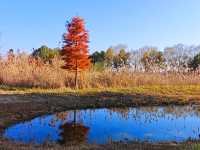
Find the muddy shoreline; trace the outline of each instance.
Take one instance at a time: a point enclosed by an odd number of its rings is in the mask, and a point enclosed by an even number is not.
[[[169,97],[148,95],[136,94],[127,94],[103,92],[102,93],[94,94],[83,95],[69,94],[66,95],[62,94],[1,94],[0,97],[0,149],[11,149],[17,146],[17,149],[61,149],[63,148],[55,144],[54,145],[42,146],[27,145],[6,141],[2,136],[2,131],[7,127],[11,125],[25,120],[29,120],[33,118],[41,115],[64,111],[72,109],[100,108],[119,107],[126,107],[149,106],[154,106],[177,105],[200,105],[200,100],[187,98],[188,99],[183,99],[176,97]],[[66,149],[120,149],[123,147],[126,149],[145,149],[144,145],[145,146],[152,149],[164,149],[168,148],[173,149],[180,149],[183,145],[187,145],[186,143],[182,144],[174,143],[150,144],[146,143],[111,143],[113,144],[99,145],[87,145],[71,146],[67,146]]]

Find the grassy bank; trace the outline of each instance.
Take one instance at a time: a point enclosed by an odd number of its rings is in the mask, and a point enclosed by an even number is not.
[[[92,88],[80,89],[74,90],[70,88],[47,89],[37,88],[23,88],[15,87],[3,86],[4,85],[0,86],[0,94],[43,94],[62,95],[93,95],[101,93],[105,93],[120,94],[126,95],[127,94],[136,94],[156,96],[175,97],[185,99],[200,99],[200,85],[160,85],[144,86],[140,86],[129,88]]]

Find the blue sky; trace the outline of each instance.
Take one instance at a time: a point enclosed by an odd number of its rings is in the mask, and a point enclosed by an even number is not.
[[[125,44],[130,48],[135,49],[147,45],[162,48],[179,43],[190,45],[196,45],[200,44],[200,0],[0,0],[0,30],[1,36],[0,40],[1,52],[2,54],[10,48],[19,49],[26,51],[31,51],[32,48],[36,48],[42,45],[47,45],[50,47],[56,47],[60,46],[58,41],[62,41],[62,35],[65,31],[65,21],[76,15],[78,15],[84,18],[86,22],[86,26],[90,34],[90,52],[97,50],[106,50],[110,45]]]

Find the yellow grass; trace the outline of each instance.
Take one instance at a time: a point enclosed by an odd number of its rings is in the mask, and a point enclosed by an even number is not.
[[[129,88],[90,88],[74,90],[70,88],[47,89],[39,88],[18,88],[14,87],[2,86],[0,88],[0,94],[50,94],[55,95],[53,94],[66,95],[70,94],[75,95],[95,95],[99,93],[104,93],[106,92],[114,94],[139,94],[155,96],[172,97],[176,97],[182,99],[200,99],[200,85],[175,85],[177,86],[171,85],[157,85],[149,86],[145,85],[147,86],[141,86]]]
[[[21,54],[16,56],[15,56],[14,60],[10,62],[5,60],[1,60],[0,65],[0,85],[7,85],[10,87],[23,87],[56,89],[57,88],[64,88],[73,89],[74,78],[74,74],[66,71],[60,68],[62,66],[63,62],[57,58],[53,59],[52,64],[45,64],[40,61],[35,61],[35,60],[30,63],[30,58],[25,54]],[[80,88],[83,89],[88,88],[86,89],[96,88],[100,89],[115,88],[115,89],[120,88],[120,89],[125,88],[145,87],[154,87],[154,91],[161,90],[159,86],[170,86],[170,88],[168,91],[172,91],[171,87],[178,86],[189,86],[200,85],[200,76],[196,74],[187,74],[165,73],[139,73],[133,72],[129,69],[123,69],[119,71],[112,71],[108,69],[100,72],[90,69],[89,71],[79,74],[79,78],[78,83]],[[176,88],[176,92],[178,92],[178,88]],[[167,92],[165,91],[161,91],[161,92]],[[141,89],[145,90],[146,88]]]

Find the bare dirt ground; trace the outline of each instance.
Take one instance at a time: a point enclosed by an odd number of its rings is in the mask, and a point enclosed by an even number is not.
[[[27,145],[11,142],[3,139],[2,135],[2,131],[7,127],[18,122],[31,119],[37,116],[45,114],[52,114],[50,113],[65,111],[71,109],[97,108],[104,107],[119,107],[142,106],[170,105],[178,105],[195,104],[199,105],[200,101],[197,99],[190,99],[184,100],[177,98],[169,97],[134,94],[121,94],[105,92],[104,93],[92,94],[87,96],[83,95],[67,94],[68,95],[60,94],[25,94],[1,94],[0,97],[0,150],[3,149],[49,149],[53,150],[65,149],[73,150],[86,149],[84,150],[93,149],[98,149],[96,150],[104,149],[108,149],[112,150],[117,149],[126,149],[130,150],[135,149],[151,149],[149,150],[158,149],[192,149],[187,142],[183,144],[173,143],[161,143],[157,144],[139,143],[112,143],[104,145],[74,145],[63,147],[56,144],[50,145],[44,145],[40,146],[36,145]],[[187,148],[184,147],[187,145]]]

